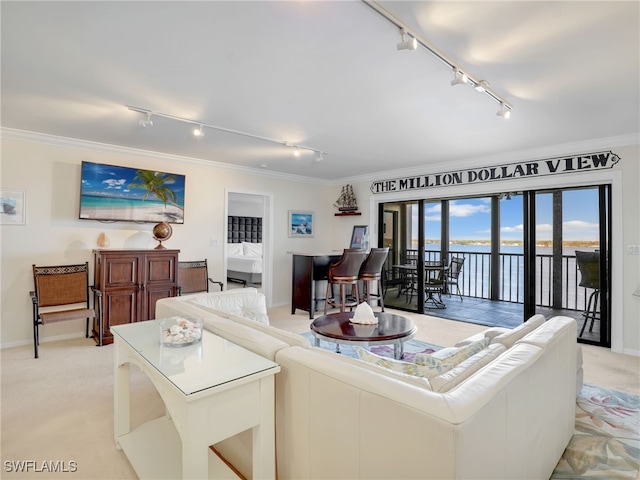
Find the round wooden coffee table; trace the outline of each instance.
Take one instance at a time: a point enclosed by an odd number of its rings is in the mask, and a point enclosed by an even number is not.
[[[382,312],[373,313],[378,319],[378,324],[356,324],[349,322],[355,312],[344,312],[330,314],[316,318],[310,325],[311,331],[315,337],[315,345],[319,346],[320,339],[338,344],[336,350],[339,354],[340,344],[360,344],[369,345],[392,344],[394,348],[394,355],[395,359],[401,359],[403,354],[403,343],[416,335],[417,329],[410,319],[398,315]]]

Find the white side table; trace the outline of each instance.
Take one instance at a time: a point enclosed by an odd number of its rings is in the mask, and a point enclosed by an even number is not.
[[[114,422],[116,448],[123,449],[139,478],[202,479],[210,477],[209,461],[217,469],[228,467],[209,451],[209,446],[248,429],[252,429],[253,478],[275,478],[274,376],[281,370],[277,364],[204,330],[202,341],[192,346],[173,348],[160,346],[159,319],[111,327],[115,345]],[[151,421],[131,430],[129,401],[130,395],[129,364],[135,364],[149,377],[165,403],[167,415]]]

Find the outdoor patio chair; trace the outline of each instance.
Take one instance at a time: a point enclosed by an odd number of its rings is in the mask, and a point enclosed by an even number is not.
[[[453,257],[448,268],[444,270],[443,279],[445,286],[446,291],[451,295],[451,287],[455,286],[458,295],[462,302],[463,298],[458,283],[460,274],[464,265],[465,257]]]
[[[224,282],[216,281],[208,277],[208,270],[207,259],[199,261],[182,261],[178,262],[178,295],[209,291],[209,283],[218,284],[222,292]]]
[[[88,261],[83,264],[51,266],[40,266],[32,265],[34,280],[34,290],[30,292],[33,309],[34,356],[39,359],[39,326],[52,323],[70,320],[86,319],[86,338],[89,337],[90,319],[98,318],[98,332],[101,332],[100,317],[100,302],[98,302],[98,315],[90,306],[90,289],[94,291],[100,301],[101,292],[88,285]],[[101,337],[98,344],[102,344]],[[64,306],[69,308],[60,309]]]
[[[599,320],[600,316],[597,307],[599,298],[600,282],[599,284],[600,268],[599,253],[593,252],[575,251],[576,259],[581,276],[581,280],[579,286],[593,290],[589,296],[586,309],[582,314],[585,318],[579,336],[581,337],[590,318],[591,320],[588,332],[592,332],[595,320]]]

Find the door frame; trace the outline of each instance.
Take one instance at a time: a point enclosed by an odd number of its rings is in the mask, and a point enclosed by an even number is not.
[[[223,277],[226,284],[227,272],[227,266],[226,247],[228,235],[229,198],[231,194],[239,194],[257,196],[263,198],[262,226],[263,230],[262,235],[263,250],[262,287],[263,294],[265,295],[267,308],[272,306],[273,290],[273,203],[273,194],[269,193],[238,189],[234,188],[225,188],[224,224],[223,227]]]
[[[378,236],[378,212],[380,203],[410,201],[418,201],[429,199],[477,196],[490,196],[503,191],[524,191],[556,188],[587,187],[604,184],[611,185],[611,283],[610,287],[611,317],[610,325],[611,350],[616,353],[624,353],[623,288],[623,269],[624,255],[622,207],[622,171],[610,169],[597,171],[555,175],[472,184],[442,186],[412,191],[393,192],[371,195],[369,199],[369,220],[371,235]],[[418,174],[425,174],[423,170]]]

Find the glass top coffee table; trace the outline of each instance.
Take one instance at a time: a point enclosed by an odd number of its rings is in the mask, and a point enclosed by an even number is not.
[[[355,324],[350,321],[355,312],[343,312],[330,314],[316,318],[310,325],[311,332],[315,337],[315,345],[319,346],[320,340],[336,343],[336,351],[340,354],[340,344],[378,345],[383,344],[392,344],[394,348],[394,355],[395,359],[401,359],[403,354],[403,344],[416,335],[417,329],[410,319],[398,315],[382,312],[373,313],[378,319],[378,324]]]

